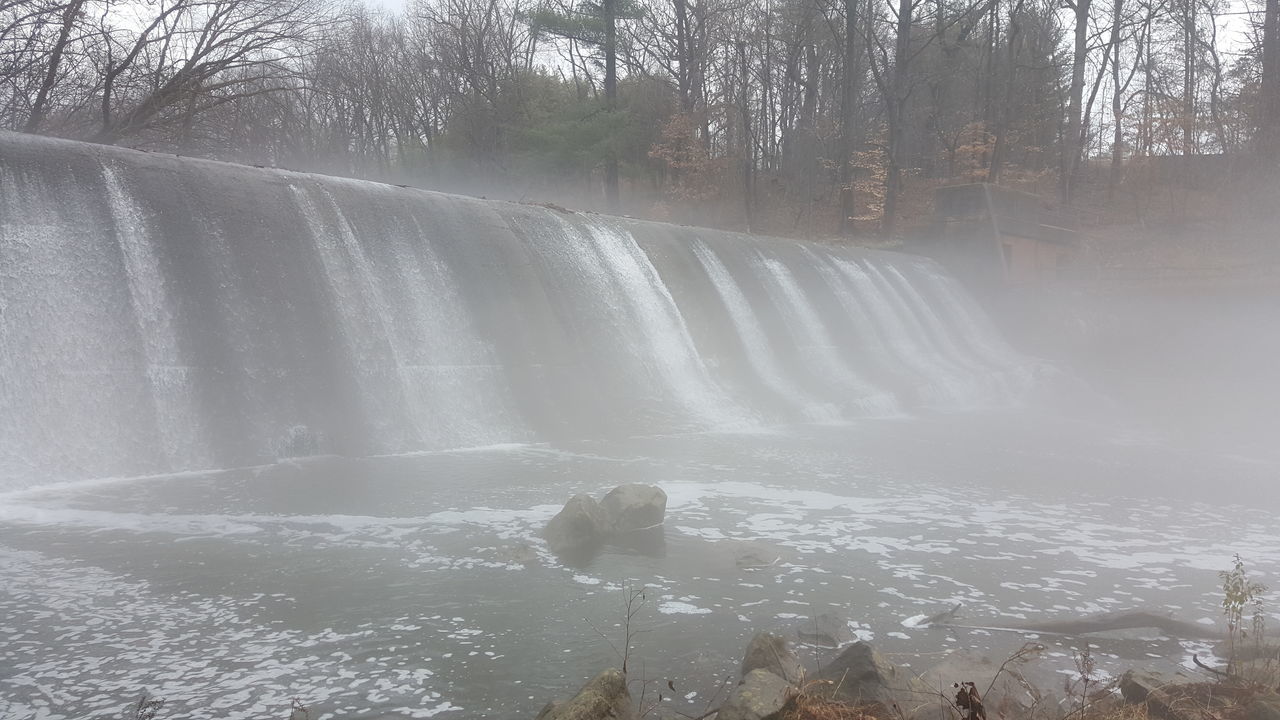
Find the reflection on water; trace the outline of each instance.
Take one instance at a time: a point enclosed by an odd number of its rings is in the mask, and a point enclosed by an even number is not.
[[[1145,476],[1174,487],[1209,470],[1260,485],[1275,468],[1103,440],[1079,428],[1029,427],[1022,418],[877,421],[758,435],[698,435],[564,446],[516,446],[360,460],[321,458],[222,473],[76,485],[10,494],[0,502],[0,575],[0,717],[80,717],[116,714],[144,688],[166,699],[166,717],[282,717],[294,696],[331,717],[526,717],[618,658],[599,632],[619,642],[626,587],[646,587],[636,650],[648,678],[676,683],[678,710],[700,711],[756,630],[776,628],[796,638],[808,619],[829,612],[849,619],[851,632],[921,670],[942,649],[963,648],[1003,655],[1026,639],[1015,633],[916,628],[902,621],[961,601],[966,623],[992,627],[1046,617],[1142,606],[1169,609],[1184,619],[1217,622],[1216,572],[1239,550],[1262,572],[1280,570],[1280,535],[1265,512],[1177,497],[1132,502],[1118,483]],[[570,494],[601,494],[623,482],[656,483],[669,493],[667,522],[661,538],[603,548],[571,564],[548,554],[537,533]],[[1110,673],[1157,656],[1178,663],[1194,648],[1172,640],[1120,636],[1096,641],[1103,665]],[[812,665],[829,650],[806,646],[801,652]],[[1065,661],[1071,648],[1042,637]]]

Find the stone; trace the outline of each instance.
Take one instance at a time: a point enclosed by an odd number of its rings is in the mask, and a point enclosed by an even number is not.
[[[857,706],[874,706],[887,717],[912,717],[920,707],[939,705],[937,691],[931,688],[908,671],[900,669],[890,663],[868,643],[859,640],[851,645],[818,672],[815,679],[825,681],[827,689],[818,689],[818,693],[831,699]]]
[[[499,561],[511,564],[523,564],[525,565],[536,562],[538,558],[537,552],[529,543],[520,542],[513,544],[504,546],[499,549],[497,554]]]
[[[735,565],[741,569],[758,569],[773,566],[781,559],[778,552],[766,545],[760,543],[745,541],[740,541],[732,547]]]
[[[777,716],[786,704],[790,686],[785,680],[771,672],[761,669],[756,669],[747,674],[740,685],[731,693],[716,715],[716,720],[763,720]]]
[[[590,548],[602,542],[606,532],[606,517],[599,504],[589,496],[580,494],[572,497],[560,512],[549,521],[543,532],[543,537],[552,551],[559,554],[570,553]]]
[[[789,646],[787,640],[781,636],[767,632],[759,632],[750,641],[744,654],[741,669],[741,677],[745,677],[754,670],[764,670],[774,674],[791,684],[798,684],[803,678],[804,670],[798,658]]]
[[[953,607],[929,616],[917,624],[917,627],[926,628],[951,624],[957,617],[962,607],[962,603],[956,603]]]
[[[1036,708],[1058,707],[1058,698],[1052,692],[1062,685],[1057,663],[1046,661],[1038,650],[1031,650],[1023,658],[1003,664],[970,651],[958,650],[950,653],[940,662],[921,675],[922,682],[936,692],[940,687],[949,700],[953,699],[957,691],[952,685],[959,682],[974,682],[989,717],[1031,717]],[[917,720],[924,720],[946,714],[941,712],[917,712]]]
[[[1124,698],[1128,702],[1136,704],[1146,701],[1152,692],[1157,691],[1168,683],[1159,676],[1149,672],[1130,669],[1125,672],[1120,679],[1119,688]]]
[[[633,483],[619,486],[610,491],[600,503],[606,518],[606,528],[609,533],[618,534],[660,526],[664,522],[667,499],[666,493],[659,487],[651,485]]]
[[[636,720],[625,678],[621,671],[611,668],[602,672],[592,679],[571,699],[562,703],[549,703],[538,715],[539,720]]]
[[[1127,702],[1135,704],[1146,703],[1149,713],[1153,716],[1170,720],[1197,720],[1203,714],[1195,709],[1195,704],[1189,704],[1178,701],[1178,697],[1182,695],[1192,686],[1187,682],[1172,682],[1157,674],[1144,671],[1130,670],[1122,675],[1119,685],[1122,695]]]
[[[832,647],[840,647],[853,641],[855,637],[849,627],[848,621],[841,617],[831,613],[820,613],[816,617],[806,621],[798,629],[798,633],[801,639],[807,642]]]

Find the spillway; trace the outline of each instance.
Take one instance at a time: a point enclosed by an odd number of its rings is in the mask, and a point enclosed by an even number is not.
[[[752,429],[780,425],[1015,403],[1032,379],[1028,361],[1006,345],[975,305],[938,266],[923,258],[473,199],[368,182],[235,165],[4,133],[0,137],[0,488],[57,480],[140,475],[250,465],[301,452],[368,455],[567,439]]]
[[[63,719],[127,716],[143,691],[164,700],[163,717],[285,718],[296,700],[315,717],[529,717],[617,660],[624,591],[644,587],[631,665],[680,689],[663,706],[688,717],[702,716],[739,671],[742,648],[761,629],[797,639],[818,613],[833,613],[891,657],[931,658],[952,649],[1006,659],[1026,641],[1020,633],[935,632],[909,621],[961,602],[974,627],[1143,605],[1202,622],[1220,619],[1218,571],[1244,548],[1263,575],[1280,569],[1280,541],[1265,493],[1275,494],[1276,463],[1239,453],[1196,451],[1103,412],[1065,412],[1098,399],[1080,382],[1010,348],[982,308],[939,265],[913,255],[754,236],[460,197],[394,186],[0,133],[0,638],[0,717]],[[661,485],[669,498],[662,532],[603,544],[581,558],[554,555],[541,533],[568,497],[637,482]],[[1116,676],[1132,664],[1173,671],[1207,649],[1197,642],[1127,639],[1098,650],[1099,671]],[[1044,637],[1053,684],[1071,671],[1069,639]],[[806,658],[826,667],[835,653],[807,647]],[[1191,488],[1213,496],[1213,503],[1177,500]]]

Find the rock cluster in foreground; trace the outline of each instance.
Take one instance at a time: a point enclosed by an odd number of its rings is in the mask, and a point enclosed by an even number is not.
[[[982,692],[983,718],[990,720],[1060,720],[1079,713],[1079,696],[1058,701],[1046,685],[1043,690],[1028,680],[1027,674],[962,651],[950,654],[942,663],[922,675],[892,664],[866,641],[851,642],[835,657],[816,670],[807,672],[784,636],[762,631],[754,636],[747,647],[740,667],[740,681],[718,708],[702,716],[704,720],[831,720],[856,717],[862,720],[967,720],[951,693],[954,682],[971,682]],[[1185,678],[1166,679],[1156,674],[1136,670],[1126,673],[1118,682],[1119,693],[1090,697],[1089,720],[1147,717],[1157,720],[1280,720],[1280,692],[1267,683],[1193,682]],[[536,720],[633,720],[637,717],[623,672],[610,669],[590,681],[568,702],[547,704]],[[1142,707],[1138,715],[1123,708],[1125,704]]]

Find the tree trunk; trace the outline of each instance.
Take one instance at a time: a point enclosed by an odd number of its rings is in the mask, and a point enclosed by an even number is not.
[[[884,206],[881,226],[884,233],[888,236],[895,231],[897,207],[902,188],[902,170],[905,159],[903,136],[905,131],[904,120],[904,111],[909,90],[908,77],[910,58],[910,31],[912,26],[914,5],[912,0],[899,0],[895,43],[894,64],[886,106],[886,120],[888,136],[888,151]]]
[[[1082,149],[1081,144],[1083,94],[1087,55],[1088,23],[1091,0],[1077,0],[1069,6],[1074,10],[1074,47],[1068,109],[1067,126],[1062,139],[1062,153],[1059,183],[1060,200],[1065,203],[1071,203],[1075,193]]]
[[[44,79],[38,91],[23,131],[29,133],[37,132],[45,120],[49,95],[56,83],[61,61],[75,24],[85,0],[75,0],[68,3],[63,11],[59,34],[50,55]]]
[[[675,14],[676,56],[678,60],[677,77],[677,87],[682,111],[687,114],[692,112],[693,106],[690,71],[691,39],[689,35],[689,21],[687,9],[687,0],[675,0]]]
[[[1183,77],[1182,144],[1182,155],[1191,156],[1196,149],[1195,132],[1196,109],[1195,104],[1196,76],[1195,55],[1197,15],[1194,0],[1183,0],[1183,60],[1184,64]]]
[[[1123,0],[1113,0],[1113,19],[1111,33],[1111,49],[1113,53],[1112,74],[1112,95],[1111,108],[1113,119],[1113,133],[1111,153],[1111,162],[1108,183],[1108,199],[1113,200],[1122,169],[1123,155],[1122,147],[1123,139],[1122,114],[1123,114],[1120,64],[1122,18],[1124,4]]]
[[[1024,5],[1024,0],[1018,0],[1010,11],[1006,41],[1007,47],[1007,73],[999,118],[995,131],[995,138],[990,166],[988,170],[987,183],[999,183],[1007,150],[1009,129],[1012,123],[1012,109],[1016,77],[1016,64],[1021,41],[1020,36],[1021,23],[1018,17]]]
[[[617,79],[616,72],[616,0],[603,0],[602,6],[605,34],[604,46],[605,58],[605,75],[604,84],[607,110],[610,116],[611,130],[616,124],[613,114],[616,110]],[[609,137],[605,163],[605,190],[607,209],[612,213],[619,213],[619,167],[616,146],[616,139],[611,132]]]
[[[753,196],[753,159],[750,120],[749,70],[746,57],[746,41],[740,39],[737,43],[737,51],[740,75],[740,108],[742,128],[741,134],[743,185],[743,203],[745,227],[748,232],[752,230]]]
[[[1259,151],[1261,156],[1274,162],[1280,156],[1280,0],[1266,0],[1262,38],[1262,68],[1261,93],[1262,115],[1259,136]]]
[[[856,142],[856,109],[861,90],[860,48],[858,42],[858,26],[857,0],[844,0],[845,32],[843,52],[844,74],[842,88],[840,113],[841,123],[841,134],[838,148],[841,216],[839,226],[840,235],[852,234],[856,200],[853,187],[853,154]]]

